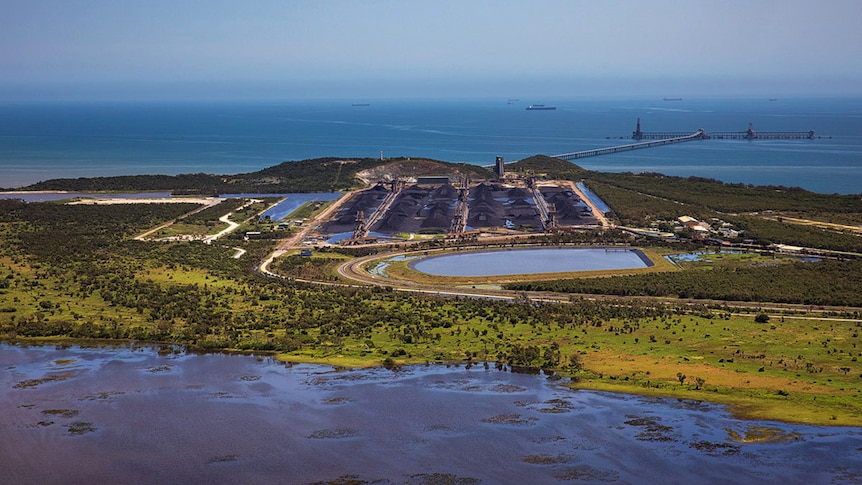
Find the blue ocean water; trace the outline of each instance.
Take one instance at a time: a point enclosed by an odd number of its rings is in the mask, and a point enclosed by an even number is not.
[[[0,187],[16,187],[51,178],[106,176],[110,175],[200,173],[230,174],[254,171],[286,161],[322,157],[422,157],[490,166],[497,155],[512,161],[540,153],[549,155],[631,142],[630,136],[639,117],[644,131],[745,131],[750,121],[758,131],[813,131],[832,138],[809,140],[713,140],[688,143],[577,160],[582,167],[605,171],[653,171],[671,175],[712,177],[728,182],[797,186],[823,193],[862,193],[862,99],[691,99],[670,102],[659,99],[605,100],[428,100],[416,101],[362,100],[368,106],[354,106],[348,101],[141,104],[9,103],[0,105]],[[540,102],[558,107],[552,111],[526,111],[525,105]]]

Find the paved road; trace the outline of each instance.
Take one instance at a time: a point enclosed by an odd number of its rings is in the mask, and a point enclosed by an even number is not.
[[[333,212],[339,209],[343,203],[360,190],[355,190],[344,194],[339,199],[335,201],[325,210],[307,222],[303,228],[296,234],[285,240],[278,247],[277,251],[283,252],[288,249],[300,247],[303,240],[308,234],[311,231],[323,222],[329,219]]]
[[[219,218],[219,221],[228,224],[227,228],[214,235],[211,235],[204,238],[204,243],[209,244],[222,237],[235,231],[242,224],[230,221],[230,217],[234,212],[230,212]],[[253,204],[262,201],[255,199],[248,199],[250,200],[235,210],[241,210]],[[251,218],[244,221],[245,222]]]
[[[210,199],[187,199],[193,202],[204,204],[204,205],[184,215],[183,217],[187,217],[208,208],[218,204],[225,199],[215,198]],[[161,230],[174,224],[175,220],[173,220],[143,233],[135,237],[134,239],[143,241],[153,234]]]
[[[606,301],[610,302],[629,301],[639,301],[654,304],[723,307],[741,310],[748,310],[748,313],[734,313],[738,315],[748,315],[761,312],[772,312],[774,318],[802,318],[846,322],[862,322],[862,319],[819,317],[799,317],[784,315],[780,312],[788,311],[813,313],[862,312],[862,308],[850,307],[834,307],[788,304],[779,304],[767,302],[740,302],[719,300],[683,299],[663,297],[627,296],[541,292],[530,292],[511,290],[493,290],[478,288],[457,288],[419,283],[374,275],[364,270],[362,266],[371,261],[407,254],[407,251],[385,255],[374,255],[355,259],[344,263],[338,267],[338,274],[348,280],[367,285],[372,285],[390,288],[396,291],[454,297],[483,298],[516,301],[526,300],[535,302],[568,303],[575,301]]]

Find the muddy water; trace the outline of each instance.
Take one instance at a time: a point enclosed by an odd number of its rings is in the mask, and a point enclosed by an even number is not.
[[[154,349],[23,347],[0,345],[0,469],[5,483],[103,483],[107,482],[236,483],[306,483],[356,480],[362,483],[852,483],[862,480],[862,429],[818,427],[734,420],[719,406],[686,401],[652,399],[569,390],[540,376],[520,375],[478,367],[414,366],[395,372],[382,369],[349,371],[306,365],[287,366],[267,358],[221,355],[157,354]],[[765,443],[742,443],[736,438],[765,432],[774,439]]]

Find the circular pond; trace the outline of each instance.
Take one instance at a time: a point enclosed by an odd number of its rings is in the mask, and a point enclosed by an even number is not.
[[[419,259],[410,263],[409,267],[417,271],[438,276],[495,276],[525,274],[632,269],[654,266],[651,260],[640,250],[628,248],[608,248],[602,247],[576,248],[525,248],[451,253]]]

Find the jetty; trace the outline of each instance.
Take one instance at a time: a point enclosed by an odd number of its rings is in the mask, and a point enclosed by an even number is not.
[[[693,133],[683,134],[678,134],[665,138],[661,138],[650,141],[607,147],[553,155],[553,157],[569,161],[584,158],[610,154],[649,148],[693,141],[705,139],[705,133],[701,128]]]
[[[640,118],[637,118],[636,128],[631,137],[636,143],[557,154],[551,156],[569,161],[584,158],[611,154],[686,142],[708,140],[776,140],[801,139],[812,140],[822,138],[832,138],[828,136],[817,136],[813,130],[797,132],[790,131],[772,132],[756,132],[751,122],[747,130],[735,132],[730,131],[724,132],[706,132],[703,128],[692,132],[657,131],[653,132],[642,131],[641,127]]]

